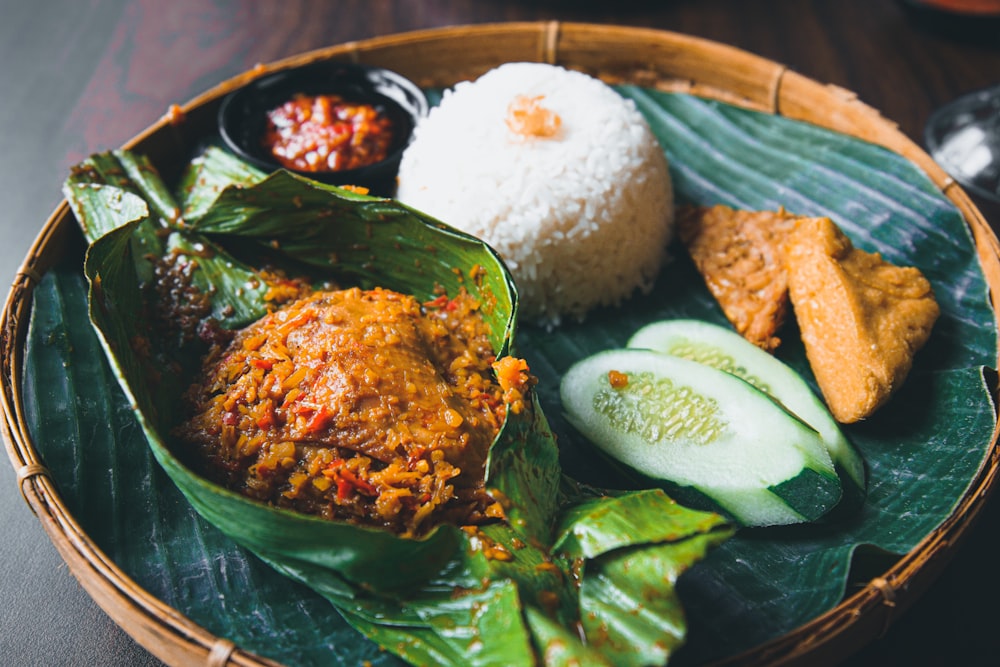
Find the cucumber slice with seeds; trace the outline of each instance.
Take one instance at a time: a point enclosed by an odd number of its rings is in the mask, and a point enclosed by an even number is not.
[[[696,320],[665,320],[647,325],[636,332],[628,342],[627,347],[653,350],[706,364],[740,377],[768,394],[801,419],[818,431],[844,484],[844,497],[841,510],[849,511],[863,503],[866,488],[865,469],[862,457],[846,437],[822,401],[799,374],[775,357],[754,345],[732,330],[713,324]]]
[[[564,376],[559,389],[568,420],[598,449],[633,472],[637,478],[654,481],[683,502],[721,511],[745,526],[777,525],[813,521],[827,514],[841,499],[841,484],[827,451],[818,433],[762,392],[738,377],[700,363],[652,351],[632,349],[601,352],[576,363]],[[707,507],[705,496],[715,504]]]

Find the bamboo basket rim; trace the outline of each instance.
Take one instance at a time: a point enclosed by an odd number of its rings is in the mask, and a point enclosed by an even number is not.
[[[256,67],[228,79],[183,104],[171,106],[161,118],[125,144],[123,148],[140,148],[165,136],[183,146],[185,117],[216,105],[226,94],[262,74],[323,59],[337,59],[390,67],[424,85],[449,85],[507,61],[531,60],[580,69],[610,82],[629,82],[703,96],[817,125],[881,145],[913,162],[960,211],[969,226],[988,285],[994,312],[1000,311],[1000,243],[978,209],[956,181],[892,122],[844,88],[811,80],[781,64],[728,45],[680,33],[650,28],[549,21],[461,25],[405,32],[316,49]],[[139,586],[94,544],[69,512],[31,440],[24,417],[21,390],[21,365],[32,291],[47,267],[47,251],[67,225],[75,224],[65,199],[48,218],[16,275],[0,318],[0,390],[3,439],[23,497],[83,588],[108,615],[140,644],[167,664],[201,663],[211,667],[230,665],[274,667],[278,664],[213,635]],[[881,635],[931,584],[974,522],[996,483],[1000,465],[999,424],[995,425],[987,458],[971,486],[948,518],[891,567],[845,598],[834,608],[781,637],[716,663],[721,665],[834,664]],[[497,51],[458,69],[452,66],[429,71],[406,57],[415,53],[439,50],[465,40]],[[686,69],[696,60],[729,66],[692,76]],[[602,48],[614,45],[643,57],[609,58]],[[514,52],[495,46],[507,39]]]

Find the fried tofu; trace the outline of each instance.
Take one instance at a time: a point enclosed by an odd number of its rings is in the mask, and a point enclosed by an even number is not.
[[[914,354],[926,343],[940,311],[929,282],[917,268],[894,266],[875,254],[858,250],[829,218],[804,218],[797,222],[784,248],[790,298],[801,332],[808,360],[831,413],[840,423],[853,423],[870,416],[902,385],[912,366]]]
[[[784,322],[788,309],[788,293],[787,278],[781,255],[781,245],[794,226],[796,217],[784,211],[746,211],[719,205],[711,207],[689,208],[681,212],[678,221],[678,235],[726,317],[743,337],[768,352],[773,352],[780,344],[780,339],[776,334]]]

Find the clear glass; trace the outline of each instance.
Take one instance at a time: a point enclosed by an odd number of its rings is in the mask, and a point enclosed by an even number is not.
[[[925,129],[925,139],[930,154],[947,172],[972,194],[1000,206],[1000,84],[965,95],[940,108],[930,116]]]

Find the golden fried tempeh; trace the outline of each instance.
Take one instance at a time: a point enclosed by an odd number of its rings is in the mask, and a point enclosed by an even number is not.
[[[777,333],[784,321],[788,306],[787,279],[781,256],[781,245],[794,225],[796,217],[784,211],[744,211],[718,205],[714,207],[685,209],[679,217],[679,235],[711,292],[718,302],[726,316],[740,334],[756,345],[772,352],[780,343]]]
[[[808,359],[831,413],[841,423],[851,423],[868,417],[901,386],[911,368],[914,354],[924,345],[940,312],[929,282],[917,268],[892,266],[879,256],[857,249],[829,218],[805,218],[797,223],[785,248],[791,302],[800,328]]]

